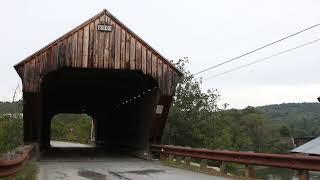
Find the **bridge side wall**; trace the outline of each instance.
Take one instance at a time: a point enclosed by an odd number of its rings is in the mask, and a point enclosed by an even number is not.
[[[150,138],[149,142],[156,144],[162,143],[161,142],[161,141],[163,133],[166,123],[169,111],[173,100],[173,96],[169,96],[161,95],[158,101],[158,104],[156,104],[163,107],[163,108],[161,113],[155,113],[155,116],[153,117],[152,124],[150,130]]]

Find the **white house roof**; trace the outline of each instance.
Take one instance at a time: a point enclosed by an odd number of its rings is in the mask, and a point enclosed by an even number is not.
[[[309,154],[320,155],[320,137],[318,137],[292,150],[290,151],[293,153],[300,153]]]

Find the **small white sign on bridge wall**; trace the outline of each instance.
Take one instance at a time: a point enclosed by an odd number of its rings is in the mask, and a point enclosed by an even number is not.
[[[157,105],[156,112],[156,114],[162,114],[163,109],[163,105]]]

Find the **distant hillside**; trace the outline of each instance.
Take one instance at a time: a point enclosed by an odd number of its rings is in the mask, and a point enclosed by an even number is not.
[[[20,101],[12,102],[14,103],[8,102],[1,102],[0,100],[0,114],[9,113],[21,113],[22,111],[23,106],[23,102],[21,99]]]
[[[268,118],[272,120],[277,124],[283,125],[287,127],[290,131],[291,136],[297,137],[310,136],[320,136],[320,103],[285,103],[287,104],[270,105],[262,106],[254,108],[265,114]],[[19,101],[13,103],[9,102],[0,102],[0,114],[7,113],[18,112],[18,113],[22,112],[23,102]],[[78,116],[72,116],[65,115],[61,117],[71,120],[78,119]]]
[[[287,126],[290,130],[293,136],[320,136],[320,103],[285,103],[287,104],[269,105],[258,107],[256,108],[264,113],[267,117],[276,122],[281,123]]]

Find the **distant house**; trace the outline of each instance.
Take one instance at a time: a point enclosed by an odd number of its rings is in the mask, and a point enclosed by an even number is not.
[[[308,137],[297,137],[293,138],[293,141],[294,147],[298,147],[312,140],[317,138],[317,136],[310,136]]]
[[[291,153],[299,153],[307,155],[311,155],[320,156],[320,137],[318,137],[314,139],[296,148],[292,150],[291,149]]]

